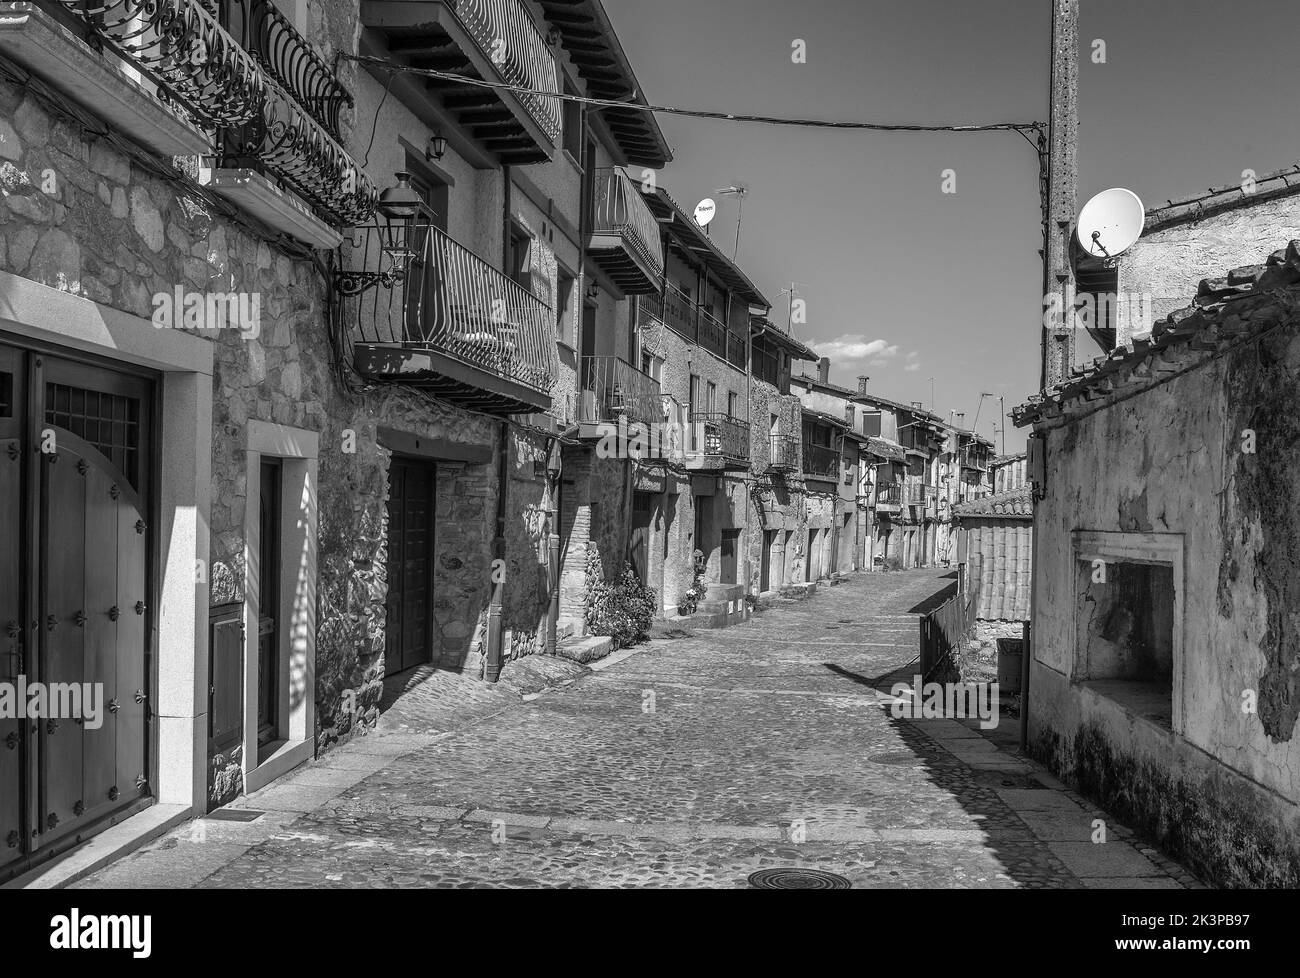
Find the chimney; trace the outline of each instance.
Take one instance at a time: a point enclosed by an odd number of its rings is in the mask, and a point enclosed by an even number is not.
[[[818,376],[821,383],[828,384],[829,382],[830,358],[823,357],[819,362],[818,367]]]
[[[923,402],[916,401],[910,402],[912,408],[919,411],[923,409]]]
[[[859,395],[866,395],[869,381],[871,379],[867,376],[860,376],[857,378],[858,382],[858,391]]]
[[[958,427],[965,429],[965,420],[966,416],[965,412],[957,412],[955,416],[957,420]]]

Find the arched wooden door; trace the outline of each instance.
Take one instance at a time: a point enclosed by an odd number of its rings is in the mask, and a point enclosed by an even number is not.
[[[0,427],[0,615],[0,682],[38,684],[48,697],[48,715],[0,724],[0,865],[67,844],[116,813],[150,796],[148,726],[151,715],[149,549],[149,514],[151,385],[148,380],[35,352],[0,347],[0,373],[11,374],[6,383],[19,392]]]

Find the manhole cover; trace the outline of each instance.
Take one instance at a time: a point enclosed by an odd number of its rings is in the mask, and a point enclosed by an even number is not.
[[[763,889],[849,889],[853,886],[848,879],[839,875],[819,870],[796,868],[763,869],[748,876],[748,882],[752,888]]]

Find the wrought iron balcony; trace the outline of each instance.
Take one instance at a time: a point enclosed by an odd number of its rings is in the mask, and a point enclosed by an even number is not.
[[[802,468],[805,478],[838,482],[841,475],[841,452],[834,447],[804,443],[802,452]]]
[[[250,52],[266,73],[336,140],[341,140],[340,117],[342,109],[353,105],[352,96],[336,77],[329,65],[300,33],[272,0],[209,0],[218,4],[222,24],[246,51]]]
[[[412,249],[417,256],[404,276],[398,274],[392,288],[377,287],[361,293],[349,278],[391,269],[375,227],[358,231],[346,264],[352,271],[340,273],[340,291],[344,296],[339,318],[345,352],[351,346],[354,369],[368,381],[398,383],[421,387],[455,403],[496,414],[530,413],[549,409],[558,367],[554,312],[545,302],[424,220],[413,231]]]
[[[661,389],[657,381],[619,358],[613,357],[585,357],[582,362],[581,406],[579,421],[588,424],[618,423],[623,418],[629,423],[658,424],[665,420]]]
[[[38,0],[0,3],[0,52],[40,77],[119,131],[160,155],[202,155],[212,152],[211,129],[217,125],[240,125],[255,117],[265,97],[265,76],[254,59],[220,25],[218,19],[198,0]]]
[[[558,65],[548,43],[521,0],[361,0],[361,25],[383,40],[377,44],[363,34],[362,52],[402,61],[412,66],[521,87],[528,91],[516,92],[470,85],[444,78],[398,79],[394,88],[427,124],[441,128],[448,113],[469,137],[463,150],[479,154],[473,162],[481,166],[488,157],[511,165],[546,162],[561,138],[562,118]],[[440,110],[426,105],[430,91],[441,100]]]
[[[750,427],[748,423],[719,412],[691,412],[690,452],[710,462],[713,466],[726,469],[735,468],[748,468],[750,452]]]
[[[659,226],[638,187],[621,168],[608,167],[596,169],[591,237],[588,248],[590,256],[626,294],[642,294],[658,292],[662,286],[664,255]]]
[[[876,488],[876,502],[878,506],[884,506],[901,507],[903,499],[903,487],[896,483],[879,483]]]
[[[799,467],[799,446],[797,440],[788,435],[774,434],[769,436],[770,442],[770,451],[768,467],[768,472],[783,473],[797,471]]]

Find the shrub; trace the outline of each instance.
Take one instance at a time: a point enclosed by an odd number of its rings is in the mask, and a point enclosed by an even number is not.
[[[688,617],[694,614],[698,608],[699,601],[704,595],[706,588],[704,581],[706,569],[705,557],[702,551],[696,550],[693,555],[694,576],[692,584],[678,606],[679,616]]]
[[[611,582],[605,581],[598,552],[594,548],[589,552],[587,569],[588,591],[585,617],[588,630],[593,635],[610,637],[614,648],[619,649],[638,643],[646,638],[650,630],[658,604],[657,593],[642,582],[630,563],[625,565],[622,576]]]

